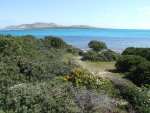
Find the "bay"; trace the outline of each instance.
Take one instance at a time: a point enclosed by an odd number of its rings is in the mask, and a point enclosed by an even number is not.
[[[70,44],[81,49],[87,49],[88,47],[87,45],[89,41],[94,40],[98,40],[103,41],[107,44],[108,48],[112,49],[116,51],[123,51],[125,48],[130,47],[150,47],[150,30],[137,30],[119,29],[50,29],[48,30],[8,30],[0,31],[0,34],[7,35],[19,36],[24,35],[33,35],[37,37],[38,38],[42,38],[49,35],[56,36],[60,37],[69,44]]]

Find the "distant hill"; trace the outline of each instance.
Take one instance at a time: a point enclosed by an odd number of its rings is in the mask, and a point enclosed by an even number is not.
[[[4,30],[24,30],[39,29],[93,29],[97,27],[95,27],[84,25],[79,25],[65,26],[60,25],[53,23],[46,23],[42,22],[38,22],[36,23],[29,24],[25,24],[17,25],[9,26],[3,29]]]

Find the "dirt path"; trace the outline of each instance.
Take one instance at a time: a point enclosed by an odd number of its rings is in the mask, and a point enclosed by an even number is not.
[[[125,76],[118,73],[114,73],[107,70],[114,70],[115,68],[115,62],[94,62],[82,61],[81,58],[83,57],[79,56],[76,58],[76,61],[79,65],[85,69],[86,69],[92,74],[96,76],[99,76],[110,79],[111,81],[118,82],[126,83],[128,81],[122,77]]]
[[[89,70],[88,71],[94,75],[103,77],[108,78],[112,78],[112,73],[108,71],[110,68],[108,70],[107,68],[101,69],[103,67],[98,66],[100,65],[96,66],[90,66],[91,65],[86,62],[87,61],[82,61],[81,58],[83,57],[79,56],[78,56],[76,60],[76,61],[79,65],[85,69]],[[92,64],[94,65],[94,63]],[[95,68],[96,67],[96,70]]]
[[[80,56],[78,56],[76,61],[79,65],[85,69],[87,69],[90,73],[95,74],[95,73],[92,68],[91,68],[88,66],[87,65],[84,61],[81,60],[82,57]]]

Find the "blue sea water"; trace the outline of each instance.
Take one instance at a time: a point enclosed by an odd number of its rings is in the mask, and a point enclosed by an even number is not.
[[[38,38],[42,38],[45,36],[52,35],[61,37],[61,38],[69,44],[82,49],[87,49],[88,47],[87,45],[90,40],[98,40],[103,41],[107,44],[109,48],[118,51],[123,51],[125,48],[130,47],[150,47],[150,30],[129,30],[111,29],[57,29],[53,30],[20,30],[0,31],[0,34],[6,35],[8,34],[16,36],[25,35],[33,35],[37,37]]]

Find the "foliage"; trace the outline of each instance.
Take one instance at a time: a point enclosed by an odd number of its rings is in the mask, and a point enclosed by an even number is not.
[[[34,36],[30,35],[25,35],[27,36],[14,37],[14,41],[15,39],[20,46],[20,50],[22,54],[21,57],[23,55],[29,58],[36,58],[34,57],[38,56],[40,47],[39,40],[37,40]]]
[[[86,51],[88,52],[84,54],[82,60],[92,60],[90,61],[94,60],[92,61],[97,61],[97,59],[98,53],[92,50],[88,50],[90,51]]]
[[[126,78],[127,78],[134,82],[136,85],[141,86],[142,84],[145,85],[147,84],[150,85],[150,62],[144,62],[140,64],[131,69],[129,73],[127,74]]]
[[[126,86],[125,84],[124,86],[120,87],[120,96],[121,94],[123,98],[129,101],[132,106],[134,106],[135,109],[140,113],[149,113],[150,109],[150,102],[149,98],[150,100],[150,94],[149,96],[148,92],[143,91],[139,88],[133,85],[129,86],[131,85]]]
[[[118,55],[115,51],[114,53],[113,51],[108,49],[108,50],[103,51],[98,53],[92,50],[87,51],[87,53],[83,55],[83,60],[96,61],[113,61],[118,59],[119,53]]]
[[[64,57],[71,53],[71,55],[79,54],[80,50],[69,45],[68,45],[60,39],[55,37],[47,37],[43,39],[38,39],[31,35],[14,37],[9,35],[6,36],[0,35],[0,81],[0,87],[1,85],[0,94],[0,112],[15,113],[67,113],[98,113],[105,104],[109,105],[111,99],[105,95],[99,96],[101,92],[109,93],[112,88],[111,82],[99,77],[94,77],[85,70],[78,68],[71,70],[77,66],[71,64],[71,60],[64,61]],[[71,81],[68,80],[68,83],[64,83],[62,79],[62,75],[68,75]],[[79,77],[75,76],[77,71],[79,73]],[[100,102],[94,102],[97,98]],[[76,80],[74,84],[73,79],[77,79]],[[81,77],[82,74],[86,76]],[[98,103],[103,103],[102,105]]]
[[[126,48],[123,52],[122,54],[125,55],[136,55],[146,58],[148,60],[150,60],[150,48],[140,48],[128,47],[130,48]]]
[[[47,44],[48,42],[50,46],[56,48],[60,48],[64,47],[66,43],[60,38],[52,36],[47,36],[44,38]]]
[[[85,89],[87,88],[82,87],[78,87],[76,88],[71,85],[73,84],[66,83],[62,83],[60,78],[56,78],[58,79],[54,79],[50,82],[34,83],[23,83],[12,86],[9,88],[7,93],[2,100],[5,101],[1,103],[1,105],[2,109],[7,112],[14,112],[18,113],[22,112],[35,113],[81,113],[98,113],[103,109],[108,109],[108,107],[114,107],[111,103],[112,100],[106,95],[92,91]]]
[[[64,47],[64,49],[60,50],[53,48],[54,49],[46,48],[47,45],[44,43],[46,42],[43,38],[43,40],[36,39],[34,36],[26,35],[28,36],[23,36],[15,37],[8,35],[6,36],[0,35],[0,79],[0,87],[1,85],[0,94],[0,109],[3,103],[5,107],[5,101],[1,101],[4,99],[9,99],[5,96],[10,94],[12,93],[7,90],[11,87],[18,84],[41,82],[42,81],[49,81],[53,78],[64,74],[67,74],[71,68],[67,63],[63,61],[63,56],[68,53],[67,52]],[[12,112],[8,108],[7,109],[3,109],[1,110],[8,112]],[[19,110],[17,107],[12,109],[17,109],[16,113],[20,111],[17,111]],[[4,95],[3,99],[2,100],[1,96]],[[23,97],[23,92],[22,95]]]
[[[104,49],[107,49],[107,47],[105,43],[100,41],[93,40],[88,43],[89,48],[92,48],[94,51],[98,52]]]
[[[49,36],[42,39],[38,39],[31,35],[21,36],[16,37],[8,35],[0,35],[0,92],[0,112],[13,113],[97,113],[105,111],[105,110],[109,111],[116,107],[110,102],[113,102],[110,96],[112,93],[113,88],[112,83],[108,80],[101,77],[95,76],[91,74],[87,71],[78,66],[72,65],[72,59],[63,61],[68,54],[76,55],[82,51],[67,44],[62,40],[60,38]],[[144,108],[145,106],[141,103],[145,102],[146,94],[144,93],[139,96],[133,93],[133,95],[127,92],[127,96],[131,97],[131,103],[135,104],[138,110],[140,110],[144,113]],[[112,59],[116,59],[115,53],[110,50],[98,52],[92,50],[94,57],[100,57],[104,60],[108,61]],[[140,70],[144,70],[139,74],[148,76],[149,68],[149,64],[141,64],[146,67]],[[141,91],[147,92],[149,85],[143,85]],[[121,95],[125,98],[123,93],[121,91]],[[148,108],[146,107],[145,111],[148,111]],[[146,100],[146,105],[149,104]],[[135,101],[137,100],[138,100],[139,104]],[[136,100],[134,98],[136,97]],[[139,97],[140,99],[137,99]]]
[[[99,92],[100,91],[105,91],[110,92],[112,90],[112,86],[110,81],[109,81],[104,78],[91,75],[87,70],[80,68],[75,68],[71,71],[70,75],[68,75],[64,76],[63,80],[69,82],[73,83],[74,86],[85,86],[89,89],[93,89]]]
[[[116,88],[119,88],[120,94],[124,99],[128,100],[133,107],[140,113],[149,113],[150,109],[150,98],[149,93],[150,73],[150,62],[146,59],[148,59],[145,55],[146,52],[148,56],[148,48],[127,48],[123,53],[123,55],[117,60],[116,64],[116,68],[121,72],[126,72],[126,76],[125,77],[130,80],[134,83],[136,84],[137,86],[128,83],[124,84],[118,84]],[[138,86],[142,86],[140,87],[142,88],[137,87]],[[145,54],[144,52],[145,50]]]
[[[136,84],[136,85],[141,86],[143,83],[143,85],[150,84],[150,78],[149,80],[150,76],[149,77],[150,73],[150,62],[148,61],[144,58],[140,56],[130,55],[122,55],[117,61],[115,65],[118,71],[127,73],[126,76],[126,78],[130,80]]]
[[[119,54],[109,49],[107,49],[107,47],[105,43],[100,41],[93,40],[89,42],[88,46],[93,49],[91,50],[87,50],[89,51],[82,53],[84,52],[80,52],[80,56],[81,55],[83,56],[82,60],[97,61],[112,61],[117,60],[117,59],[119,55]]]
[[[21,84],[15,85],[11,87],[8,89],[8,93],[5,97],[4,102],[5,100],[5,104],[2,105],[3,109],[7,112],[12,112],[21,113],[25,112],[32,113],[70,113],[79,113],[79,109],[78,107],[73,100],[70,94],[69,96],[65,91],[65,86],[62,86],[58,87],[58,85],[54,84],[56,85],[54,88],[53,83],[48,83],[44,82],[46,83],[30,84]]]
[[[6,36],[1,35],[0,38],[0,51],[1,55],[6,56],[14,55],[14,53],[18,54],[19,55],[21,53],[19,44],[18,44],[16,40],[14,40],[14,37],[8,35]]]
[[[6,39],[7,43],[8,41],[10,42],[0,46],[1,50],[3,49],[1,48],[5,48],[0,54],[1,58],[0,59],[2,66],[1,65],[2,71],[0,71],[4,73],[4,70],[6,70],[5,75],[6,76],[10,77],[10,82],[11,80],[11,78],[16,78],[15,82],[18,81],[22,81],[41,80],[51,78],[54,76],[56,76],[67,73],[68,72],[70,68],[69,65],[64,62],[62,58],[63,58],[65,50],[60,50],[45,48],[43,47],[45,43],[42,42],[44,41],[39,40],[32,36],[30,36],[26,35],[28,36],[14,37],[2,36],[0,39],[1,45]]]
[[[115,67],[116,65],[117,70],[119,70],[121,72],[129,72],[130,69],[134,67],[143,62],[144,62],[148,61],[142,57],[133,55],[124,55],[120,56],[116,62]]]
[[[81,52],[81,50],[72,46],[67,46],[67,52],[72,54],[77,55]]]

